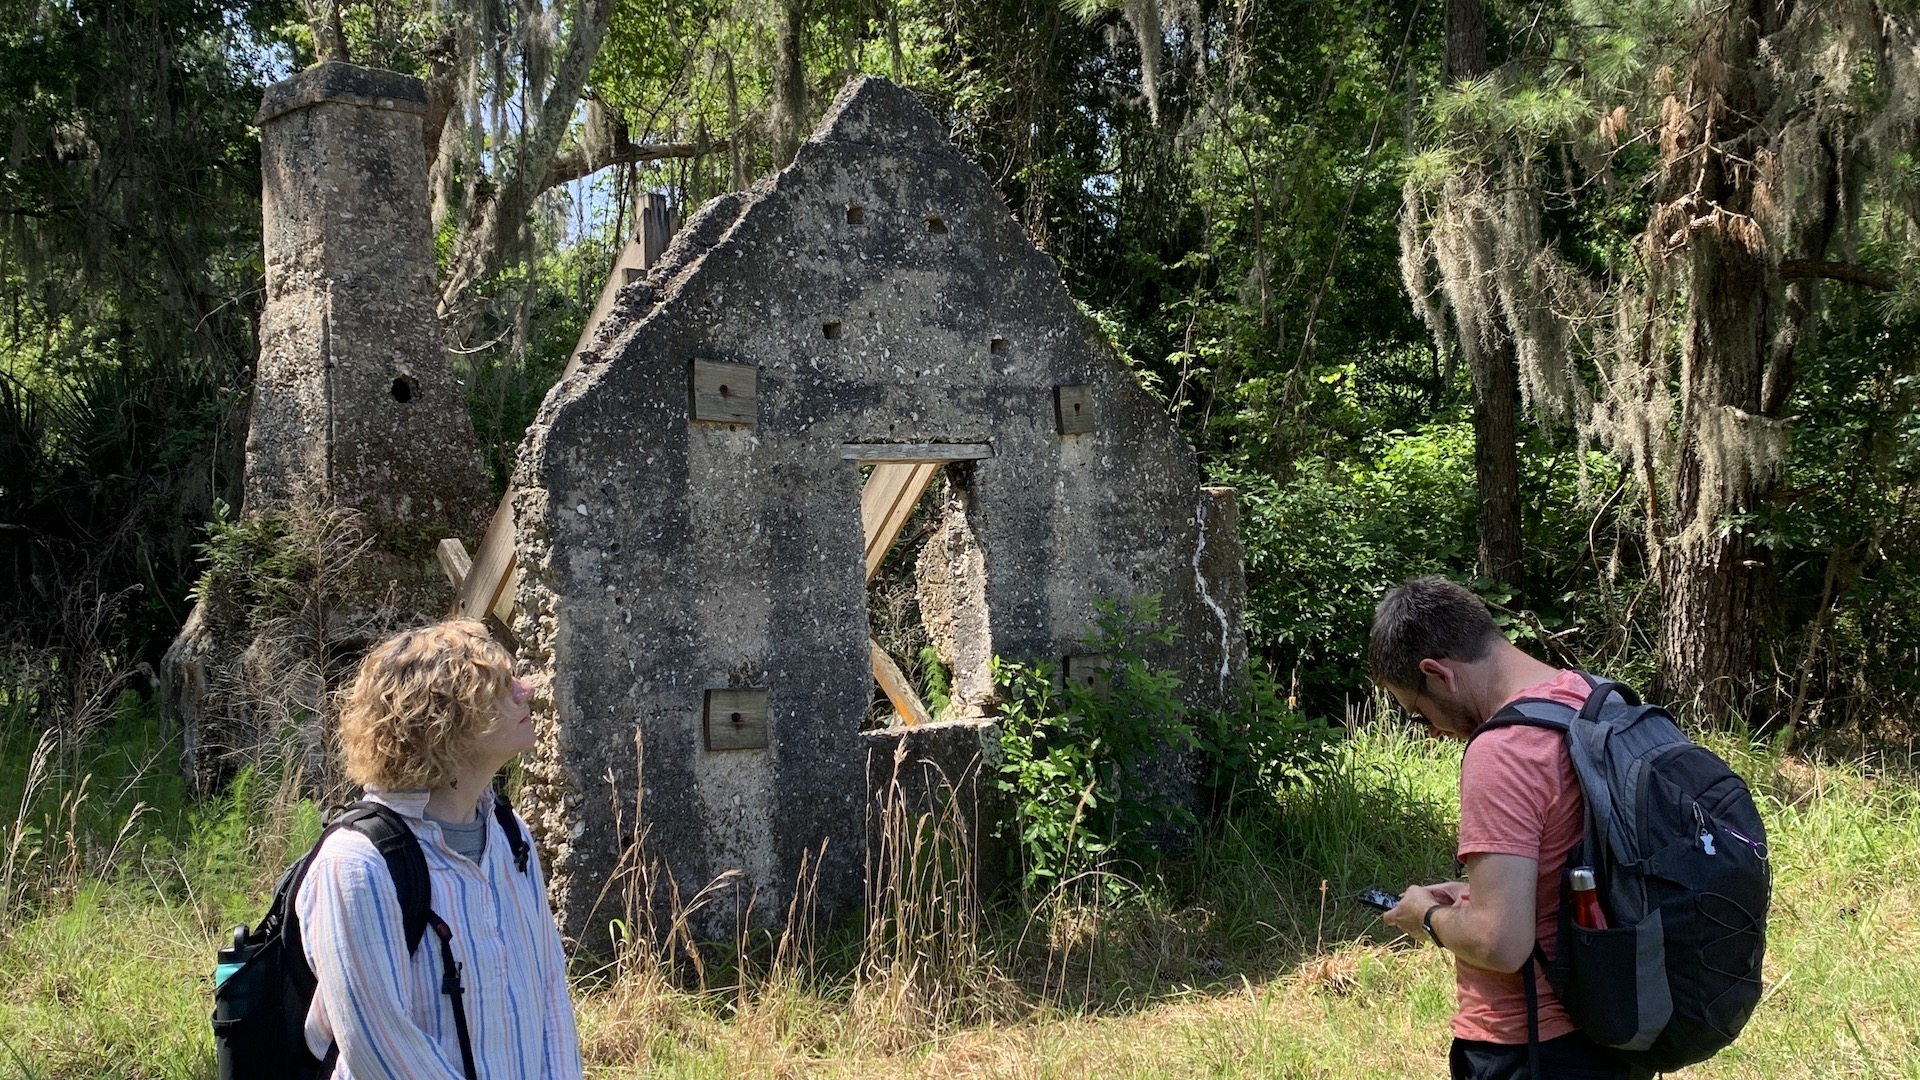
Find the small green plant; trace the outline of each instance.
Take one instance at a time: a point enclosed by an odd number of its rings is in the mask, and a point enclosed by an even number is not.
[[[932,717],[937,720],[943,718],[951,706],[951,672],[940,656],[938,650],[932,646],[925,646],[919,652],[918,657],[924,682],[924,700]]]
[[[284,544],[286,531],[284,515],[268,513],[238,519],[224,500],[214,499],[212,519],[207,523],[207,540],[199,548],[205,568],[188,594],[190,599],[201,603],[224,593],[239,592],[248,602],[284,601],[305,569],[303,560],[293,557]]]
[[[1200,711],[1194,721],[1207,772],[1207,783],[1219,811],[1236,813],[1247,800],[1267,800],[1309,781],[1327,763],[1332,731],[1321,717],[1308,718],[1281,689],[1263,665],[1254,664],[1247,680],[1222,709]]]
[[[1199,745],[1178,694],[1179,677],[1149,664],[1141,650],[1171,643],[1175,631],[1162,625],[1159,597],[1145,595],[1129,602],[1099,601],[1088,647],[1111,660],[1105,679],[1095,686],[1057,680],[1055,666],[1045,662],[1025,665],[994,658],[993,673],[1000,700],[1002,762],[998,784],[1015,802],[1013,850],[1022,887],[1029,892],[1098,878],[1108,890],[1125,890],[1124,877],[1112,872],[1145,863],[1151,832],[1156,826],[1192,824],[1192,809],[1174,797],[1182,757]]]

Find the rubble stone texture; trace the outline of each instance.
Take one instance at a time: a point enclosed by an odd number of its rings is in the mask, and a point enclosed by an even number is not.
[[[340,545],[320,557],[338,590],[306,597],[303,610],[262,613],[237,596],[204,597],[163,662],[164,703],[185,728],[188,771],[205,786],[287,723],[316,727],[328,683],[370,640],[393,629],[441,617],[448,608],[448,586],[433,561],[433,545],[448,535],[475,541],[493,503],[461,389],[440,341],[422,131],[427,102],[422,82],[399,74],[330,61],[270,87],[255,123],[261,128],[266,292],[246,451],[242,516],[297,511],[309,524],[341,509],[354,511],[349,529],[371,541],[362,552]],[[304,734],[318,752],[318,730]]]
[[[987,180],[910,93],[873,77],[849,84],[792,165],[747,193],[715,199],[694,215],[648,279],[626,288],[581,365],[552,390],[523,446],[513,494],[522,580],[517,631],[541,680],[542,735],[523,800],[546,855],[565,932],[593,946],[613,917],[663,920],[725,874],[691,920],[697,932],[724,937],[743,914],[765,924],[796,910],[829,917],[861,903],[869,775],[887,768],[902,736],[860,733],[872,693],[860,505],[862,464],[876,444],[987,444],[991,453],[949,467],[944,529],[916,566],[925,616],[955,668],[959,715],[980,715],[991,702],[987,657],[1054,661],[1084,651],[1096,600],[1158,593],[1181,636],[1163,655],[1196,703],[1216,702],[1244,665],[1243,574],[1231,491],[1202,488],[1194,453],[1067,293],[1053,260],[1035,248]],[[708,689],[764,688],[770,717],[764,749],[708,750],[702,708]],[[750,424],[696,420],[689,371],[696,360],[746,366],[755,374]],[[942,725],[937,745],[908,747],[914,763],[983,745]],[[1061,434],[1059,387],[1093,416],[1085,433]]]

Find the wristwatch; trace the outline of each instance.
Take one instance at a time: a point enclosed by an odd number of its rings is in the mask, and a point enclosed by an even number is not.
[[[1446,948],[1435,931],[1432,922],[1433,913],[1446,905],[1445,904],[1435,903],[1426,910],[1422,920],[1422,926],[1430,939],[1437,947]]]

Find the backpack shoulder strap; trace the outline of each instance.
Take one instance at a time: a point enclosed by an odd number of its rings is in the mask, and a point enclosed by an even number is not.
[[[256,929],[265,936],[280,935],[284,946],[283,957],[284,969],[295,985],[309,994],[316,981],[304,952],[297,909],[297,898],[314,858],[329,837],[340,826],[337,821],[326,826],[311,848],[285,870],[277,881],[268,911]]]
[[[1520,698],[1508,703],[1492,717],[1475,729],[1469,738],[1469,743],[1485,732],[1513,726],[1531,726],[1551,729],[1568,733],[1578,713],[1575,709],[1562,703],[1542,698]]]
[[[505,794],[496,788],[493,793],[494,813],[513,855],[517,870],[524,874],[528,872],[530,845]]]
[[[1622,684],[1599,678],[1582,671],[1577,673],[1591,688],[1583,707],[1576,709],[1564,703],[1542,698],[1519,698],[1510,702],[1473,732],[1474,738],[1485,731],[1518,725],[1552,728],[1569,734],[1577,721],[1596,722],[1610,699],[1616,696],[1628,706],[1641,706],[1641,699],[1632,689]]]
[[[430,881],[424,854],[411,828],[397,812],[379,803],[363,800],[352,805],[336,824],[340,827],[351,828],[371,841],[384,859],[394,882],[402,911],[403,925],[409,954],[415,952],[427,928],[430,903]]]

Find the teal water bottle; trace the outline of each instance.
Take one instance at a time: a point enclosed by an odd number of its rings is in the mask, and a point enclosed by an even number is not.
[[[248,928],[244,923],[235,928],[232,947],[218,950],[214,985],[217,990],[227,979],[240,970],[251,957],[253,950],[247,941]]]

